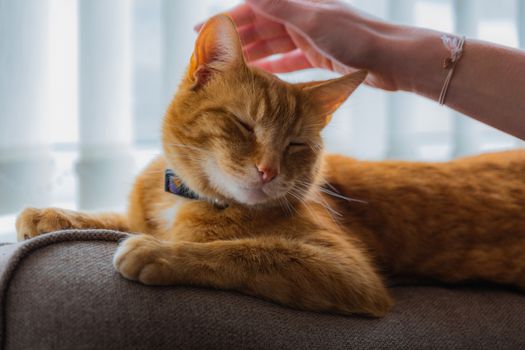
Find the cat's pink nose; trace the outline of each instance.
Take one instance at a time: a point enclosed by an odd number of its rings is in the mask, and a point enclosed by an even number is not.
[[[256,165],[257,169],[261,178],[261,181],[265,184],[270,182],[279,174],[278,170],[272,167],[269,167],[265,165]]]

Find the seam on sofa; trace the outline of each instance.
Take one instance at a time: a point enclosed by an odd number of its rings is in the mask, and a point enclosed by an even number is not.
[[[112,230],[94,229],[88,230],[64,230],[42,235],[26,241],[19,243],[19,246],[13,254],[7,261],[5,269],[0,277],[0,305],[1,309],[0,318],[0,349],[5,349],[6,341],[6,322],[7,294],[10,282],[14,276],[18,267],[24,259],[32,252],[38,249],[46,247],[50,245],[64,242],[81,241],[98,241],[117,242],[126,238],[129,234]]]

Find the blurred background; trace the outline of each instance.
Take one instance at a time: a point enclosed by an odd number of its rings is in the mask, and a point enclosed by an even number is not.
[[[15,241],[14,226],[16,213],[26,206],[51,206],[87,210],[124,210],[130,186],[139,170],[160,152],[160,121],[188,62],[196,35],[192,29],[195,24],[211,15],[237,5],[239,1],[191,0],[0,0],[0,241]],[[403,93],[389,93],[362,86],[337,113],[325,131],[327,150],[365,159],[395,159],[441,161],[477,153],[523,147],[523,142],[424,99]],[[525,47],[525,0],[356,0],[347,2],[376,16],[396,22],[458,33],[514,47]],[[319,70],[309,70],[281,76],[293,82],[330,78],[333,74]]]

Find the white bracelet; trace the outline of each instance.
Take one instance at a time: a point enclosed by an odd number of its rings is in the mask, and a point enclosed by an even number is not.
[[[461,59],[463,53],[465,41],[466,40],[464,36],[460,37],[450,36],[446,35],[442,35],[441,38],[445,46],[450,52],[450,56],[443,60],[443,68],[449,70],[443,86],[439,97],[439,101],[440,105],[444,105],[447,94],[452,77],[454,73],[457,62]]]

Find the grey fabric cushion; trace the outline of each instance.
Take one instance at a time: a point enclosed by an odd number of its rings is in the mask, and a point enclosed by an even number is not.
[[[410,348],[455,349],[525,349],[525,296],[511,291],[494,289],[452,288],[425,286],[392,288],[397,305],[384,319],[372,319],[297,311],[233,292],[187,287],[149,287],[125,280],[112,268],[111,260],[118,241],[127,235],[111,231],[92,230],[88,231],[65,231],[47,235],[22,243],[0,247],[0,267],[1,337],[3,348],[8,349],[286,349],[405,349]]]

